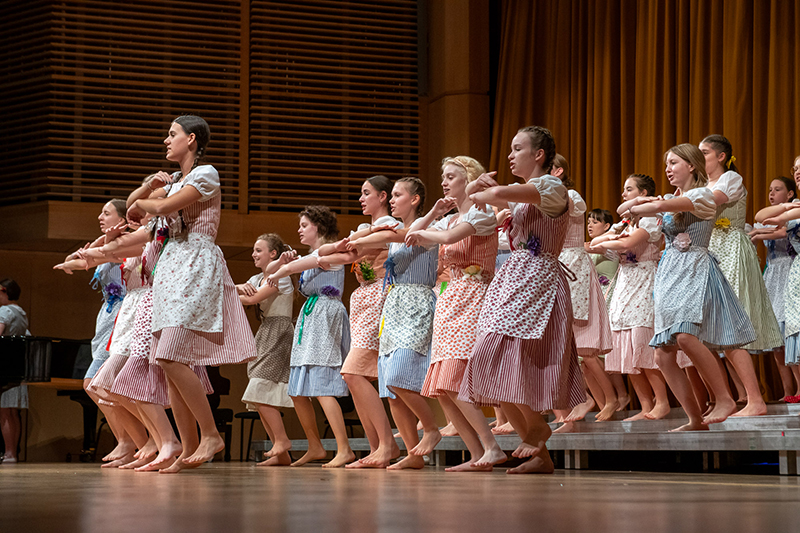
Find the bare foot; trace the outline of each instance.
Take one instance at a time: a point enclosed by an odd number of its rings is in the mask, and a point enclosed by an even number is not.
[[[486,449],[484,455],[477,460],[470,463],[473,466],[479,468],[488,467],[505,462],[507,458],[506,454],[497,446],[492,448]]]
[[[563,420],[566,422],[572,422],[576,421],[583,420],[588,413],[596,406],[594,399],[589,396],[586,401],[574,407],[570,414]]]
[[[139,454],[139,458],[129,463],[120,466],[119,469],[136,469],[143,466],[148,464],[156,455],[156,451],[154,450],[151,452],[143,449],[141,454]]]
[[[300,459],[290,464],[295,467],[301,466],[309,462],[325,459],[327,456],[327,452],[321,448],[311,450],[310,448]]]
[[[411,455],[421,456],[430,454],[442,438],[442,436],[437,429],[432,431],[426,431],[420,441],[409,453]]]
[[[507,422],[499,426],[491,429],[492,433],[496,435],[503,435],[516,433],[514,429],[510,422]]]
[[[498,424],[497,418],[489,423],[489,427],[496,427]]]
[[[644,409],[643,409],[638,413],[630,417],[623,419],[624,422],[629,422],[647,419],[647,414],[648,412]]]
[[[131,456],[135,453],[136,447],[134,443],[130,441],[124,441],[118,443],[116,447],[108,454],[104,457],[103,457],[102,461],[112,461],[120,459],[124,457]]]
[[[331,461],[327,463],[322,466],[324,468],[337,468],[342,467],[351,462],[355,460],[355,455],[351,449],[348,447],[343,450],[339,450],[335,456]]]
[[[212,437],[202,437],[198,447],[193,454],[183,459],[183,462],[189,465],[199,465],[213,459],[214,455],[224,449],[224,442],[219,435],[215,435]]]
[[[346,465],[346,468],[387,468],[392,460],[398,458],[400,455],[400,450],[395,441],[392,441],[391,446],[380,446],[375,451],[359,461]]]
[[[659,420],[665,418],[669,414],[671,409],[668,402],[657,402],[655,406],[645,415],[648,420]]]
[[[618,404],[617,411],[621,411],[625,409],[628,405],[630,402],[630,395],[626,394],[617,399]]]
[[[445,468],[445,472],[490,472],[493,470],[493,466],[490,464],[481,466],[477,466],[469,461],[461,464],[453,467]]]
[[[531,459],[514,468],[508,469],[506,474],[552,474],[554,471],[554,465],[550,456],[546,449],[543,449],[543,451],[535,456]]]
[[[167,468],[172,465],[183,450],[180,442],[176,441],[164,443],[153,461],[147,464],[135,469],[138,472],[146,472],[159,470],[163,468]]]
[[[124,465],[129,463],[135,460],[132,452],[126,456],[106,463],[101,465],[101,468],[117,468]]]
[[[707,408],[703,415],[704,418],[708,416],[713,410],[715,406],[715,402],[711,401],[710,400],[707,404]]]
[[[563,423],[565,420],[564,416],[562,415],[557,415],[553,421],[555,423]]]
[[[270,457],[264,461],[257,463],[256,466],[287,466],[291,465],[292,461],[288,451],[284,451],[283,453],[276,455]]]
[[[555,433],[571,433],[575,432],[575,427],[573,422],[569,421],[568,421],[552,432]]]
[[[595,416],[595,422],[601,422],[611,420],[613,417],[615,412],[618,411],[618,402],[615,400],[611,401],[607,401],[605,405],[601,411]]]
[[[731,417],[743,417],[762,416],[767,414],[767,409],[766,405],[764,401],[759,399],[760,401],[749,402],[744,408],[737,412],[731,415]]]
[[[546,449],[546,441],[550,438],[552,431],[548,425],[544,424],[529,431],[518,448],[511,455],[518,458],[525,457],[531,457],[539,454],[542,449]]]
[[[670,432],[695,431],[700,431],[709,429],[707,424],[703,422],[701,423],[694,423],[690,422],[677,428],[670,430]]]
[[[398,462],[387,467],[386,469],[389,470],[417,469],[421,469],[425,466],[425,462],[422,456],[412,455],[408,455]]]
[[[188,469],[198,468],[202,463],[188,463],[184,461],[190,454],[187,452],[182,452],[180,456],[169,466],[158,471],[161,474],[172,474],[180,472],[181,470]]]
[[[273,457],[284,453],[290,451],[292,446],[290,440],[286,440],[273,443],[273,445],[271,449],[264,453],[264,457]]]
[[[458,436],[458,432],[452,422],[451,422],[439,430],[442,437]]]
[[[724,401],[717,401],[714,406],[711,412],[703,418],[703,423],[707,425],[722,422],[735,412],[737,408],[736,403],[731,399]]]

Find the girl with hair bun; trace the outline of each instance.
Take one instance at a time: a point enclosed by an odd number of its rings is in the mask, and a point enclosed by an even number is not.
[[[348,242],[348,247],[360,254],[369,249],[382,248],[389,243],[389,250],[383,283],[389,291],[382,311],[378,367],[380,396],[388,398],[394,420],[408,451],[408,456],[387,468],[393,470],[423,468],[425,464],[422,456],[431,453],[441,437],[433,412],[421,393],[430,359],[432,326],[436,297],[432,289],[436,281],[438,245],[408,245],[404,243],[407,230],[416,219],[421,216],[425,198],[425,185],[417,178],[406,177],[395,181],[390,202],[393,217],[403,220],[404,229],[385,229]],[[420,441],[417,431],[417,418],[422,423],[424,434]]]
[[[153,275],[152,329],[154,338],[150,357],[164,369],[168,379],[171,404],[183,446],[181,454],[173,464],[160,472],[175,473],[184,468],[199,466],[224,449],[224,442],[218,432],[202,382],[192,367],[244,363],[257,357],[253,335],[221,251],[215,244],[221,213],[221,191],[219,174],[213,166],[201,163],[210,139],[210,129],[205,120],[198,116],[183,115],[173,121],[163,142],[166,146],[166,159],[180,165],[180,171],[170,175],[162,171],[146,182],[129,196],[128,219],[137,223],[148,214],[165,218],[168,224],[166,239]],[[200,440],[195,446],[198,424],[200,429]]]
[[[290,277],[281,278],[276,286],[267,284],[267,270],[269,265],[290,249],[276,233],[261,234],[254,242],[252,256],[256,267],[262,272],[253,276],[244,284],[236,286],[242,305],[255,305],[260,325],[255,337],[258,357],[249,363],[247,370],[249,381],[242,398],[248,409],[257,411],[272,444],[272,448],[264,454],[267,458],[257,466],[289,465],[292,461],[288,451],[291,447],[279,409],[294,406],[288,395],[288,387],[293,328],[292,319],[294,286]]]
[[[297,320],[292,341],[288,391],[308,441],[308,452],[291,466],[300,466],[312,461],[324,459],[327,455],[320,440],[312,398],[317,398],[327,418],[337,443],[337,454],[324,468],[342,467],[355,459],[348,440],[341,407],[336,398],[350,394],[341,373],[342,366],[350,348],[350,326],[346,310],[341,300],[344,284],[344,269],[340,264],[325,270],[318,266],[319,250],[323,244],[335,242],[338,235],[337,216],[326,206],[307,206],[299,215],[299,241],[310,248],[311,253],[301,258],[293,251],[284,252],[268,269],[267,274],[277,266],[277,271],[268,275],[267,279],[270,286],[277,287],[281,279],[293,274],[300,274],[299,290],[307,299]]]
[[[687,414],[689,422],[676,430],[707,430],[709,424],[722,422],[737,409],[717,359],[711,350],[735,348],[752,342],[756,337],[752,324],[713,257],[707,252],[717,210],[713,192],[705,186],[708,181],[703,154],[696,146],[686,143],[673,147],[664,154],[666,176],[677,191],[662,198],[639,196],[623,203],[618,210],[624,217],[635,216],[640,218],[660,214],[667,244],[656,273],[654,288],[654,335],[649,344],[656,349],[656,363]],[[715,394],[716,403],[713,409],[704,417],[687,377],[676,361],[679,348],[687,355]]]
[[[758,337],[750,344],[725,351],[725,359],[736,371],[747,393],[747,405],[733,416],[752,416],[765,415],[767,410],[750,353],[765,353],[783,346],[783,340],[761,272],[759,261],[755,247],[745,232],[747,200],[747,191],[743,184],[743,178],[737,171],[731,145],[728,139],[721,135],[709,135],[698,146],[703,155],[709,180],[708,187],[713,193],[717,208],[716,221],[709,245],[709,251],[717,257],[721,270],[748,315]]]

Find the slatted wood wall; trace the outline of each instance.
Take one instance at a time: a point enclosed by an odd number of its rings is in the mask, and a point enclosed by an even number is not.
[[[74,1],[5,1],[0,8],[2,113],[0,140],[6,154],[1,205],[46,200],[98,201],[124,196],[151,171],[175,168],[164,160],[162,140],[172,117],[191,112],[206,117],[213,130],[207,160],[218,168],[223,179],[223,207],[241,211],[292,211],[309,203],[321,203],[345,213],[358,211],[358,190],[363,179],[373,174],[414,175],[418,174],[417,0],[344,1],[332,0],[218,0],[214,2],[141,0],[125,3],[96,0]]]

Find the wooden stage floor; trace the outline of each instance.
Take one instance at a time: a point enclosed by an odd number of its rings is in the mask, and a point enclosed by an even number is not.
[[[329,470],[313,465],[300,468],[257,468],[251,463],[210,463],[197,470],[174,475],[101,469],[98,464],[47,463],[0,465],[0,532],[117,533],[178,532],[284,532],[311,533],[356,531],[360,533],[454,531],[607,532],[788,532],[800,529],[800,480],[796,477],[698,474],[614,473],[598,471],[557,471],[551,476],[507,476],[501,467],[490,473],[448,473],[430,466],[421,471]]]

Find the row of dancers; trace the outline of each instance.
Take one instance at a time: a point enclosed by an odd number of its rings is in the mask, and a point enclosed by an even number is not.
[[[554,468],[545,444],[552,431],[542,413],[552,410],[566,432],[597,403],[603,404],[597,419],[606,420],[625,403],[621,374],[629,374],[643,408],[634,418],[663,418],[669,411],[666,387],[670,387],[690,419],[680,430],[701,430],[728,417],[764,414],[765,410],[749,351],[771,351],[784,344],[751,240],[743,231],[746,195],[726,138],[711,135],[698,146],[683,143],[665,153],[666,175],[676,192],[657,197],[652,178],[635,174],[627,178],[618,212],[624,221],[599,233],[587,247],[584,242],[585,203],[570,186],[569,169],[547,128],[525,127],[515,135],[508,158],[511,172],[525,182],[502,187],[473,157],[446,157],[442,164],[442,197],[425,213],[425,186],[419,179],[376,176],[364,181],[360,202],[370,221],[340,240],[335,214],[326,207],[310,205],[300,213],[298,234],[311,253],[301,257],[273,233],[259,236],[252,256],[261,273],[234,287],[215,239],[220,213],[219,175],[211,165],[200,164],[211,133],[201,118],[186,115],[173,121],[166,139],[167,159],[179,163],[181,172],[150,175],[122,206],[109,202],[100,218],[104,234],[56,267],[67,271],[94,266],[122,274],[127,291],[110,281],[101,315],[116,315],[107,359],[87,382],[119,440],[108,465],[167,472],[198,466],[223,448],[204,395],[210,390],[204,366],[248,362],[249,382],[242,401],[257,410],[273,445],[262,466],[299,465],[325,458],[311,398],[317,398],[335,435],[338,450],[326,467],[419,469],[442,437],[427,398],[435,398],[470,452],[470,460],[448,471],[486,471],[507,460],[494,435],[514,430],[522,442],[511,455],[524,461],[509,473],[550,473]],[[776,193],[775,206],[758,213],[758,237],[775,241],[787,226],[791,242],[796,206]],[[350,447],[337,397],[351,394],[370,446],[370,454],[358,460]],[[308,451],[294,463],[279,409],[293,405],[308,440]],[[719,354],[732,365],[747,391],[747,405],[737,412]],[[615,274],[600,277],[589,253],[620,258]],[[786,361],[797,362],[792,336],[789,274],[786,311]],[[341,300],[347,263],[359,281],[347,311]],[[386,398],[408,454],[401,456],[381,398]],[[256,305],[261,323],[254,339],[241,305]],[[307,299],[293,326],[292,309],[294,286]],[[493,431],[480,407],[496,407],[498,424]],[[181,439],[177,439],[163,412],[171,405]],[[700,383],[713,399],[704,413]]]

